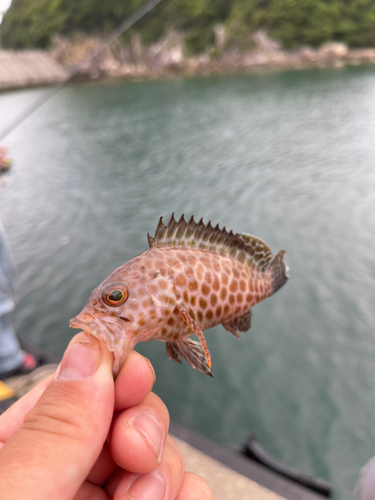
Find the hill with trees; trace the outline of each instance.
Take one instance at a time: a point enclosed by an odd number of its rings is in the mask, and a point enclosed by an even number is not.
[[[355,48],[375,46],[375,0],[369,0],[165,0],[137,24],[133,31],[138,31],[144,44],[155,42],[171,29],[184,33],[185,48],[190,55],[199,54],[213,44],[215,26],[223,24],[228,34],[227,43],[246,47],[251,32],[258,29],[265,29],[287,49],[308,45],[314,47],[329,41],[344,42],[350,47]],[[23,49],[28,48],[48,48],[54,35],[68,36],[78,33],[100,36],[104,35],[116,27],[128,16],[143,4],[146,0],[14,0],[0,27],[1,44],[5,48]],[[130,38],[124,37],[124,44]]]

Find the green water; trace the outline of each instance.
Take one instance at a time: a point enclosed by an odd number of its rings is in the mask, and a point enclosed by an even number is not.
[[[205,335],[212,355],[214,380],[167,359],[164,344],[152,342],[137,347],[154,362],[157,378],[155,389],[168,405],[172,417],[216,441],[235,446],[241,444],[251,431],[273,456],[304,473],[319,475],[333,482],[342,499],[351,499],[359,468],[375,453],[375,316],[374,297],[375,275],[375,70],[359,69],[149,82],[66,87],[6,139],[16,166],[0,196],[0,215],[11,240],[19,271],[15,323],[18,333],[61,355],[73,333],[67,322],[80,311],[93,288],[116,267],[147,248],[146,232],[153,232],[160,215],[194,214],[239,232],[250,232],[264,239],[274,252],[286,249],[291,279],[275,296],[254,307],[252,329],[239,340],[218,326]],[[0,126],[4,124],[46,90],[33,90],[0,94]]]

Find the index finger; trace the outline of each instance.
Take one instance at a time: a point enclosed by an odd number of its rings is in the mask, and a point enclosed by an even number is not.
[[[115,411],[121,411],[138,404],[151,392],[155,379],[155,373],[149,360],[135,351],[132,351],[129,355],[119,373],[115,381]]]

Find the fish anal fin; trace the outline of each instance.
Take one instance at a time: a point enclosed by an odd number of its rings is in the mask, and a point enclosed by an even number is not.
[[[176,341],[177,347],[182,355],[190,365],[193,369],[197,369],[202,373],[207,375],[213,377],[211,369],[211,365],[209,365],[205,351],[201,343],[188,338],[177,342]]]
[[[229,321],[222,324],[226,331],[230,332],[238,338],[241,338],[238,331],[243,332],[248,331],[251,327],[251,319],[252,313],[250,309],[243,314]]]
[[[181,364],[181,359],[182,355],[177,343],[173,342],[166,342],[166,348],[167,354],[169,359],[171,359],[176,362]]]
[[[198,338],[201,344],[207,360],[207,365],[211,368],[212,363],[211,362],[211,358],[206,341],[206,340],[202,331],[198,324],[192,319],[185,307],[181,299],[176,299],[176,306],[183,320],[189,327],[192,331]]]
[[[222,323],[222,325],[226,331],[227,331],[233,334],[236,338],[240,339],[241,337],[238,332],[236,328],[233,326],[232,326],[231,322],[227,322],[229,323]]]

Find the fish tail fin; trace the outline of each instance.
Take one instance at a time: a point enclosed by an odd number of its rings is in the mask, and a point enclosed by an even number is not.
[[[284,285],[289,278],[287,274],[288,268],[285,262],[285,251],[281,250],[275,255],[270,263],[268,268],[266,272],[269,276],[271,284],[271,288],[270,295],[274,294],[277,291]]]

